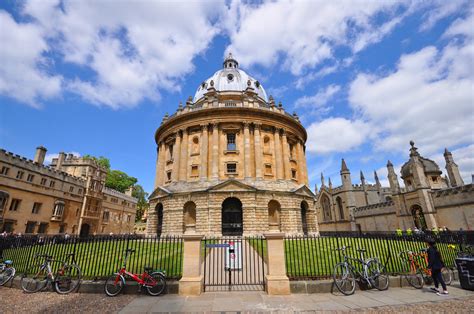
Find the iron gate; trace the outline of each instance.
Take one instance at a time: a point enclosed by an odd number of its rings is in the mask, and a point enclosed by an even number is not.
[[[202,243],[204,286],[204,291],[217,291],[224,290],[228,291],[247,290],[265,290],[265,273],[267,266],[265,265],[266,247],[266,240],[262,237],[225,236],[217,238],[203,238]]]

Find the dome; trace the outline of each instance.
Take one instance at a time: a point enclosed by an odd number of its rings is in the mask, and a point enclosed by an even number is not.
[[[193,102],[196,102],[204,96],[204,94],[208,92],[208,88],[214,87],[216,91],[222,92],[227,91],[234,91],[243,92],[249,87],[253,88],[255,93],[266,102],[268,101],[266,93],[260,82],[251,77],[244,71],[238,68],[238,63],[230,53],[223,63],[223,69],[216,72],[209,78],[200,84],[194,96]]]
[[[435,174],[439,175],[442,173],[440,170],[439,166],[433,161],[429,159],[419,156],[421,157],[419,157],[423,165],[425,174]],[[401,174],[402,178],[405,178],[413,175],[411,167],[411,166],[413,162],[411,159],[405,163],[402,167],[401,170]]]

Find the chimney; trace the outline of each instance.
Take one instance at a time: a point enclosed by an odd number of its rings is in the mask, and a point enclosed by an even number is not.
[[[64,152],[60,152],[58,156],[57,164],[56,165],[56,169],[59,170],[60,170],[64,161],[65,161],[66,155]]]
[[[40,146],[36,148],[36,154],[35,152],[34,162],[38,164],[43,165],[45,158],[47,150],[45,147],[41,146]]]

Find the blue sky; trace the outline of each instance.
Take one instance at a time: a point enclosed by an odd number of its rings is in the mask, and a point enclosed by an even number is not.
[[[49,158],[61,151],[109,157],[112,167],[136,177],[148,192],[152,192],[155,169],[156,149],[153,136],[165,112],[173,113],[180,102],[193,95],[198,85],[221,67],[224,55],[230,51],[240,61],[240,67],[261,82],[266,90],[290,112],[297,111],[308,131],[307,156],[311,187],[320,183],[320,172],[339,185],[340,159],[344,157],[352,173],[353,183],[359,183],[359,171],[363,170],[368,181],[373,181],[373,171],[377,170],[386,185],[386,163],[389,158],[398,169],[408,158],[409,141],[413,139],[423,156],[435,159],[444,171],[443,151],[446,146],[452,151],[466,181],[470,183],[474,164],[474,1],[260,1],[256,2],[236,1],[167,2],[137,1],[51,1],[1,1],[0,7],[0,147],[31,158],[37,145],[47,146]]]

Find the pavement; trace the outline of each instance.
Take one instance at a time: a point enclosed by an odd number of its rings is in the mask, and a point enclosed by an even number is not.
[[[449,288],[450,295],[444,296],[438,296],[427,287],[419,290],[410,287],[390,288],[386,291],[369,290],[365,291],[356,291],[354,295],[348,296],[335,293],[303,294],[294,294],[287,296],[268,296],[265,292],[259,291],[237,292],[214,292],[206,293],[196,297],[189,297],[174,295],[165,295],[155,298],[142,295],[138,296],[122,309],[119,313],[195,312],[308,312],[329,311],[344,312],[348,311],[367,312],[444,312],[448,313],[459,312],[474,313],[474,292],[461,289],[458,283],[454,282]]]

